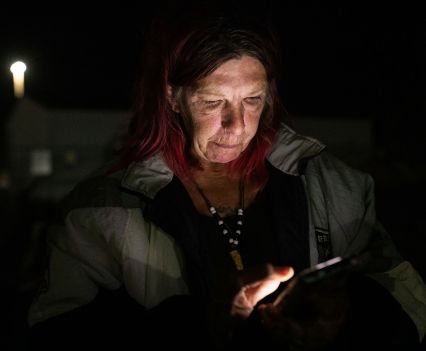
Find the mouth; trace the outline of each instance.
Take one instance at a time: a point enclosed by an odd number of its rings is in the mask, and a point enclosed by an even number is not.
[[[227,149],[231,149],[236,148],[240,145],[237,144],[232,145],[226,144],[213,143],[218,147]]]

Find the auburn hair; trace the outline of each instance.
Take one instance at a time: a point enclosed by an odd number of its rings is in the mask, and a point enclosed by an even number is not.
[[[142,65],[141,79],[138,87],[131,121],[129,127],[129,138],[122,151],[121,165],[124,166],[133,161],[142,161],[160,152],[166,163],[176,175],[187,175],[192,164],[190,153],[192,139],[190,128],[186,127],[182,117],[172,110],[167,98],[167,86],[186,89],[208,75],[226,61],[248,55],[258,59],[263,65],[266,71],[268,86],[266,102],[259,123],[258,131],[248,146],[237,159],[229,163],[229,171],[239,173],[245,178],[250,177],[260,185],[266,181],[267,173],[265,160],[267,152],[281,123],[285,118],[286,114],[279,95],[277,80],[279,73],[278,69],[280,61],[277,38],[270,29],[260,24],[251,18],[236,18],[220,16],[209,18],[195,16],[190,18],[181,17],[179,21],[156,21],[147,36]]]

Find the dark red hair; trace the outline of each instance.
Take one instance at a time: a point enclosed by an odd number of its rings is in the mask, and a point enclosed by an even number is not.
[[[198,80],[206,76],[227,60],[247,55],[254,57],[262,63],[266,71],[268,83],[268,95],[257,133],[241,156],[229,164],[230,172],[237,172],[244,177],[250,177],[260,184],[264,183],[267,177],[265,157],[280,124],[286,115],[279,96],[277,85],[278,69],[280,62],[277,48],[278,40],[269,29],[250,19],[239,19],[222,16],[211,18],[193,16],[189,18],[181,17],[178,23],[173,21],[159,22],[151,29],[145,49],[140,85],[129,130],[130,137],[123,150],[122,167],[133,161],[142,161],[157,153],[161,153],[165,161],[176,175],[187,175],[191,162],[189,151],[192,141],[190,128],[185,125],[183,118],[172,111],[167,100],[167,85],[177,88],[189,88]]]

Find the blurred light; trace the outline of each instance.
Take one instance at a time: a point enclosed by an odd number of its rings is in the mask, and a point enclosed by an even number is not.
[[[10,70],[13,74],[14,94],[16,98],[22,98],[24,95],[24,73],[26,70],[26,64],[20,61],[17,61],[11,65]]]
[[[31,176],[49,176],[52,172],[52,155],[51,150],[47,149],[35,149],[30,151],[30,172]]]

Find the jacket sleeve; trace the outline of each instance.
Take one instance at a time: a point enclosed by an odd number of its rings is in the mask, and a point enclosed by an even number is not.
[[[65,218],[64,224],[53,228],[49,235],[50,257],[45,286],[31,304],[28,315],[29,333],[29,344],[36,349],[56,350],[60,344],[63,349],[75,350],[83,346],[104,349],[124,349],[132,347],[143,338],[144,342],[151,339],[158,343],[173,343],[179,337],[186,343],[185,333],[189,330],[193,331],[201,327],[195,308],[187,296],[188,290],[182,276],[180,256],[175,242],[168,236],[157,228],[143,221],[140,209],[130,209],[118,206],[86,207],[71,210]],[[185,325],[185,317],[189,315],[194,316],[190,328]]]
[[[421,340],[424,338],[426,331],[426,286],[419,274],[409,261],[400,256],[396,248],[392,239],[381,223],[377,220],[374,207],[374,187],[372,178],[368,176],[367,180],[366,205],[366,216],[370,217],[374,224],[370,239],[367,247],[368,251],[372,256],[372,262],[369,266],[370,276],[390,292],[395,299],[399,302],[404,310],[411,318],[415,324]]]
[[[98,286],[109,290],[114,290],[119,288],[121,284],[120,259],[119,255],[123,244],[117,240],[121,237],[113,234],[120,230],[119,226],[125,226],[127,213],[124,209],[119,222],[117,218],[117,207],[111,214],[111,208],[90,208],[71,210],[66,217],[64,225],[58,226],[52,226],[48,234],[49,256],[49,264],[43,285],[30,307],[28,315],[28,322],[31,327],[36,323],[75,309],[92,301],[98,293]]]
[[[363,184],[361,193],[364,197],[364,212],[362,216],[359,216],[360,220],[354,231],[354,237],[352,238],[348,247],[350,251],[355,252],[363,251],[367,252],[369,257],[366,269],[368,275],[386,289],[399,303],[403,309],[410,317],[416,326],[421,341],[426,333],[426,286],[421,277],[409,261],[402,257],[399,253],[392,238],[380,222],[376,217],[375,202],[374,180],[370,175],[360,172],[358,175],[360,178],[359,184]],[[366,248],[358,247],[358,237],[361,242],[366,241]],[[351,249],[352,245],[356,249]]]
[[[312,211],[312,219],[314,226],[319,223],[322,228],[329,228],[333,255],[349,256],[363,252],[368,252],[370,258],[367,270],[369,276],[390,292],[416,325],[419,336],[422,340],[426,332],[426,286],[421,277],[414,267],[398,253],[392,238],[376,218],[374,181],[371,176],[347,166],[327,153],[323,153],[320,157],[310,162],[306,175],[311,206],[316,211]]]

